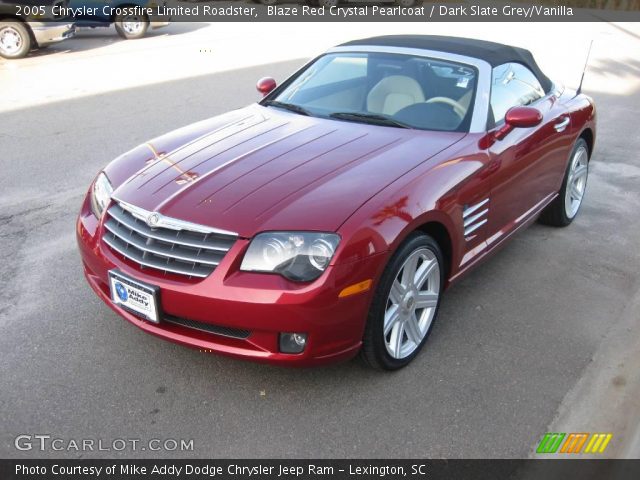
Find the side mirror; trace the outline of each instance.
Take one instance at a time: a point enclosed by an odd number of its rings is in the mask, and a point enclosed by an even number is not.
[[[265,96],[275,89],[276,85],[276,81],[270,77],[264,77],[257,81],[256,88],[263,96]]]
[[[529,128],[537,126],[541,123],[543,118],[541,112],[535,108],[524,106],[514,107],[508,110],[505,116],[505,123],[515,128]]]
[[[501,140],[510,132],[515,128],[530,128],[539,125],[543,119],[541,112],[536,108],[524,106],[517,106],[508,110],[505,116],[505,122],[504,126],[497,130],[494,135],[495,139]]]

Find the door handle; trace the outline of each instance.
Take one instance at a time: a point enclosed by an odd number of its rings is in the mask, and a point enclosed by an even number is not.
[[[562,132],[566,129],[570,122],[570,117],[567,116],[562,119],[561,119],[554,125],[554,129],[558,132]]]

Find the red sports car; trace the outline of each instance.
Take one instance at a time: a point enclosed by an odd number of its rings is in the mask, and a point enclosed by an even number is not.
[[[257,87],[265,96],[259,103],[176,130],[132,149],[104,167],[90,187],[77,220],[77,235],[87,280],[103,301],[128,321],[154,335],[208,352],[285,365],[315,365],[360,355],[370,366],[391,370],[405,366],[419,353],[432,329],[443,291],[515,233],[539,217],[544,223],[564,227],[575,219],[583,199],[595,136],[595,111],[592,99],[549,80],[527,50],[489,42],[435,36],[386,36],[353,41],[334,48],[314,59],[279,86],[270,78],[260,80]]]

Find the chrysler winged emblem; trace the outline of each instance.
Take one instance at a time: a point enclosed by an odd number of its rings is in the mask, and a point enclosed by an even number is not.
[[[151,213],[146,219],[146,222],[149,227],[153,228],[157,226],[160,220],[160,216],[159,214],[154,212],[155,213]]]

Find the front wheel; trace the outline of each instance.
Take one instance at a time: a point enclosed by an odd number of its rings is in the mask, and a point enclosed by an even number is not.
[[[568,165],[559,195],[542,213],[539,219],[540,223],[554,226],[563,227],[569,225],[577,215],[583,200],[587,184],[589,164],[589,151],[587,143],[583,138],[579,138],[572,149]]]
[[[120,14],[116,16],[115,23],[116,31],[122,38],[129,39],[138,39],[144,36],[149,26],[149,21],[147,15],[126,15]]]
[[[25,57],[31,49],[31,38],[26,26],[22,23],[18,21],[2,21],[0,24],[0,56],[9,59],[16,59]]]
[[[422,348],[433,326],[439,306],[442,288],[444,283],[444,266],[442,252],[437,242],[429,236],[421,233],[413,233],[404,242],[390,260],[377,287],[368,317],[361,353],[363,360],[372,367],[385,370],[396,370],[409,364]]]

